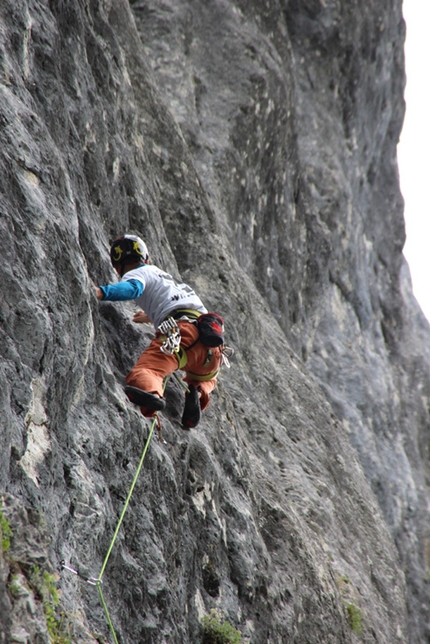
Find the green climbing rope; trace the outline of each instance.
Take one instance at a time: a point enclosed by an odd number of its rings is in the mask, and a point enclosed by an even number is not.
[[[132,495],[140,473],[153,432],[157,418],[156,416],[152,423],[144,448],[142,455],[140,460],[127,497],[112,539],[99,574],[98,581],[101,581],[107,564],[113,548],[130,501]]]
[[[95,585],[97,585],[98,590],[107,621],[109,625],[115,644],[119,644],[107,605],[102,592],[102,578],[119,532],[121,526],[140,473],[155,426],[158,420],[158,412],[156,412],[147,438],[145,444],[139,463],[123,508],[106,555],[101,568],[98,578],[94,580]],[[163,394],[167,383],[167,377],[163,384]]]
[[[119,644],[111,618],[109,612],[107,605],[104,598],[101,586],[101,580],[98,580],[96,584],[99,592],[99,594],[106,618],[110,628],[114,641],[115,644]]]

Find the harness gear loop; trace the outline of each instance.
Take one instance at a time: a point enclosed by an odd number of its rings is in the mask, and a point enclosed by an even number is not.
[[[160,337],[160,341],[164,336],[160,349],[163,353],[168,355],[177,354],[180,348],[181,336],[179,327],[176,321],[173,317],[169,317],[162,322],[158,328],[158,331],[164,335]]]

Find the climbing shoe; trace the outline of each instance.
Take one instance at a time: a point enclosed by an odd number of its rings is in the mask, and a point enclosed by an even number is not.
[[[182,423],[183,427],[188,429],[196,427],[200,421],[201,413],[199,395],[198,389],[191,385],[189,385],[189,392],[186,393],[185,400],[185,404],[182,419]]]
[[[124,386],[125,393],[131,402],[141,407],[144,407],[156,411],[160,411],[164,409],[166,405],[165,399],[160,397],[156,394],[153,394],[132,386]]]

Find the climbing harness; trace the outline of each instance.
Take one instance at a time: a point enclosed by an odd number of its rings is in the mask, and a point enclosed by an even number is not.
[[[185,372],[187,377],[195,381],[200,382],[205,382],[211,380],[217,376],[219,372],[219,369],[216,369],[216,370],[208,374],[202,375],[195,374],[191,372],[187,371]]]
[[[67,565],[63,559],[60,563],[60,569],[68,571],[78,576],[92,586],[97,586],[102,606],[115,644],[119,644],[106,602],[102,590],[102,578],[119,532],[121,526],[127,510],[143,464],[155,426],[157,425],[158,433],[161,441],[161,423],[158,417],[158,412],[156,412],[147,437],[141,457],[122,511],[113,535],[111,542],[104,560],[99,574],[97,578],[89,577]],[[163,384],[163,394],[167,383],[167,376]]]
[[[206,346],[214,348],[218,347],[221,354],[221,362],[220,366],[225,365],[228,369],[231,366],[229,360],[234,353],[234,349],[226,346],[222,343],[224,339],[223,334],[224,330],[223,325],[223,319],[215,313],[201,314],[196,320],[195,316],[198,312],[184,310],[175,312],[164,320],[159,326],[158,330],[161,334],[159,338],[161,343],[160,349],[163,353],[171,355],[174,353],[178,361],[178,370],[184,370],[188,361],[187,352],[195,346],[199,341]],[[178,322],[184,320],[196,324],[199,332],[197,339],[190,346],[181,346],[181,335]],[[197,381],[207,381],[216,377],[220,369],[218,369],[209,374],[201,375],[194,374],[186,371],[186,375]],[[209,348],[206,362],[210,363],[214,352]]]

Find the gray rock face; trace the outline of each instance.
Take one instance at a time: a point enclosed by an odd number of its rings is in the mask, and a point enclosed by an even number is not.
[[[150,428],[122,392],[123,378],[151,337],[151,329],[132,324],[133,304],[96,303],[92,283],[115,281],[108,257],[109,240],[129,230],[146,238],[153,261],[194,286],[208,307],[225,316],[228,341],[236,350],[231,370],[224,369],[200,426],[188,434],[180,426],[184,391],[173,378],[168,383],[162,433],[165,444],[154,437],[103,578],[103,588],[119,642],[192,644],[204,641],[203,616],[215,608],[253,644],[422,643],[429,641],[429,583],[428,440],[430,383],[429,326],[414,300],[403,254],[404,230],[395,149],[403,117],[403,25],[400,2],[277,1],[117,0],[3,0],[0,7],[0,85],[1,409],[1,530],[7,536],[0,559],[0,642],[49,642],[56,627],[74,642],[109,642],[111,637],[96,588],[66,570],[56,577],[61,560],[90,577],[98,577]],[[53,586],[62,591],[56,607]]]

